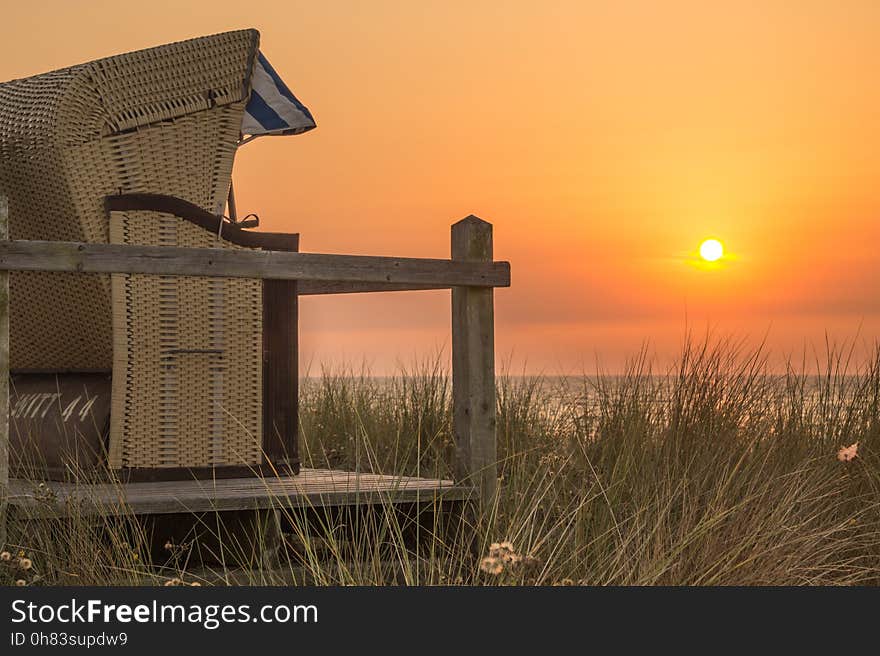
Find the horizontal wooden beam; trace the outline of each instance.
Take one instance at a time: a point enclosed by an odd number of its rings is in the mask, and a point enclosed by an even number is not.
[[[453,285],[433,284],[426,284],[355,282],[325,281],[303,281],[298,284],[297,294],[301,296],[380,292],[434,290],[450,289]]]
[[[0,271],[44,271],[98,273],[125,273],[163,275],[289,279],[305,281],[329,281],[416,285],[503,287],[510,285],[510,268],[507,262],[459,262],[450,260],[285,252],[187,248],[41,241],[0,240]]]

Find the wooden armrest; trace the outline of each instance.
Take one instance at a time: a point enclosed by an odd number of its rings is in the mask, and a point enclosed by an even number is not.
[[[282,233],[256,232],[245,230],[227,221],[221,216],[213,214],[190,202],[170,195],[142,193],[110,195],[105,197],[105,207],[108,213],[114,211],[151,211],[174,215],[215,234],[220,233],[222,239],[239,246],[272,250],[297,252],[299,248],[299,233]]]

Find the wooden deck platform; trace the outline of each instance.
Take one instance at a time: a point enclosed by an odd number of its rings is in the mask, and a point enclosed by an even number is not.
[[[80,484],[47,482],[41,487],[38,482],[11,479],[9,504],[13,510],[38,516],[91,515],[105,515],[123,512],[147,515],[220,511],[415,503],[470,500],[476,498],[476,489],[445,480],[371,474],[321,469],[303,469],[299,475],[274,478],[251,478],[124,483]]]

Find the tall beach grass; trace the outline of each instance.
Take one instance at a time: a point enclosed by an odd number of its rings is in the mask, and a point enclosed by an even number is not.
[[[292,510],[278,500],[285,540],[271,566],[257,562],[226,537],[218,540],[229,559],[214,558],[215,564],[195,567],[192,544],[169,544],[166,557],[149,552],[150,531],[122,513],[100,520],[82,516],[50,521],[18,516],[10,530],[9,560],[0,563],[0,577],[29,584],[242,583],[276,584],[635,584],[639,585],[874,584],[880,579],[880,351],[875,347],[865,364],[854,365],[848,349],[829,346],[820,361],[790,367],[785,374],[770,374],[762,349],[750,350],[729,341],[687,343],[674,367],[658,372],[644,351],[633,358],[623,375],[570,378],[500,376],[497,383],[499,496],[485,511],[449,521],[440,513],[428,514],[429,521],[414,525],[387,503],[367,513],[320,514]],[[383,379],[360,373],[327,371],[303,381],[301,392],[301,449],[305,466],[442,478],[452,478],[451,383],[438,359]],[[839,460],[839,449],[858,443],[856,458]]]

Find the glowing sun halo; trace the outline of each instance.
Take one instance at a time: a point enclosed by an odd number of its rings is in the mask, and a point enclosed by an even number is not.
[[[724,252],[723,246],[721,242],[715,239],[709,239],[704,241],[703,241],[699,248],[699,253],[702,259],[708,262],[714,262],[718,260],[723,256]]]

